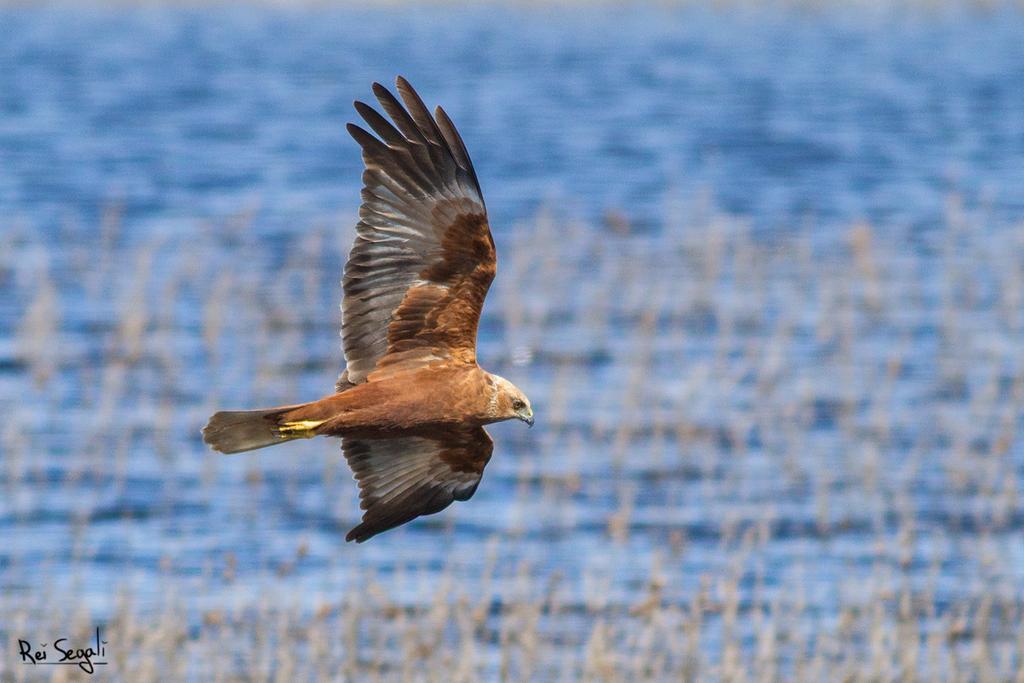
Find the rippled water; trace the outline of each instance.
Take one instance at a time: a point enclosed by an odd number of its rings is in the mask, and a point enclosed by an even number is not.
[[[894,595],[905,590],[922,637],[988,599],[996,616],[956,642],[990,638],[1010,669],[1022,662],[1012,634],[1024,582],[1021,503],[1024,297],[1024,16],[1015,11],[942,8],[925,12],[496,7],[454,11],[410,7],[287,10],[241,6],[211,9],[0,8],[0,611],[23,623],[60,620],[66,601],[105,623],[126,594],[140,619],[180,603],[192,636],[210,613],[259,605],[306,613],[362,595],[375,580],[397,606],[428,605],[445,580],[492,607],[494,618],[530,590],[558,592],[540,627],[552,653],[586,646],[597,621],[627,628],[653,589],[660,607],[683,609],[705,592],[721,605],[698,630],[707,662],[721,664],[734,637],[744,658],[757,651],[766,605],[790,615],[791,663],[818,631],[842,635],[843,614],[898,613]],[[430,103],[443,103],[465,137],[486,194],[501,266],[481,327],[480,362],[526,389],[539,415],[536,429],[497,425],[495,455],[473,500],[355,547],[341,539],[358,518],[357,494],[336,444],[316,440],[225,459],[205,450],[197,430],[213,409],[305,401],[328,392],[340,367],[338,282],[352,234],[361,167],[355,144],[344,133],[353,100],[401,72]],[[503,639],[484,635],[481,671],[496,672]],[[736,628],[728,623],[729,585],[736,588]]]
[[[536,9],[487,8],[442,12],[421,9],[289,11],[241,7],[229,9],[112,11],[5,9],[0,17],[0,151],[5,161],[0,196],[8,210],[46,226],[69,210],[93,215],[112,198],[122,199],[129,218],[150,221],[213,215],[259,200],[262,220],[281,229],[300,230],[310,217],[351,208],[360,164],[343,129],[353,98],[368,98],[368,83],[404,73],[433,102],[443,102],[465,131],[500,229],[544,201],[566,202],[584,214],[607,207],[625,207],[648,223],[660,224],[666,187],[709,187],[722,207],[768,221],[810,216],[819,221],[853,217],[926,224],[937,218],[942,196],[954,184],[1015,218],[1024,207],[1021,197],[1024,117],[1022,20],[1016,12],[935,11],[935,15],[745,12],[647,10],[631,7]]]

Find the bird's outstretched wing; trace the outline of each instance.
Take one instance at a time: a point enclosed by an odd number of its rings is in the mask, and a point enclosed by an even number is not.
[[[432,116],[409,83],[399,76],[396,85],[405,107],[382,85],[374,83],[373,91],[392,123],[362,101],[354,106],[379,138],[351,123],[347,130],[361,146],[364,163],[362,201],[356,239],[345,268],[342,335],[347,367],[339,382],[339,390],[365,381],[374,370],[406,368],[438,360],[474,364],[477,327],[484,299],[496,271],[495,251],[477,178],[461,137],[440,106]]]
[[[468,500],[476,490],[493,449],[493,442],[481,426],[447,431],[435,437],[407,437],[372,439],[343,437],[343,451],[360,487],[361,508],[365,510],[361,523],[346,534],[346,540],[362,542],[377,534],[405,523],[417,517],[439,512],[456,500]]]

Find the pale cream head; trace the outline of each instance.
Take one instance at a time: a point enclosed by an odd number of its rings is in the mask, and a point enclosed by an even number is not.
[[[523,392],[505,378],[490,373],[489,377],[492,383],[493,391],[490,404],[491,416],[497,421],[512,419],[519,419],[531,427],[534,423],[534,417],[530,401]]]

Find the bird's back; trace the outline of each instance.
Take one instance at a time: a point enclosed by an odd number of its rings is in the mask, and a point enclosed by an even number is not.
[[[317,432],[324,435],[355,435],[376,436],[442,428],[446,425],[486,424],[492,392],[487,373],[475,365],[461,365],[453,367],[426,367],[376,378],[297,409],[294,413],[284,416],[289,421],[323,421]]]

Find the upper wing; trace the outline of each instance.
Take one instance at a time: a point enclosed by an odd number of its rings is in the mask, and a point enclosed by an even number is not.
[[[495,250],[478,181],[460,135],[440,106],[432,117],[409,83],[399,76],[396,84],[406,108],[384,87],[375,83],[373,89],[382,108],[393,119],[393,125],[368,105],[356,101],[355,108],[380,138],[351,123],[348,131],[361,146],[364,163],[362,202],[356,240],[345,268],[342,335],[347,368],[339,382],[339,389],[363,382],[374,369],[394,364],[419,364],[438,359],[475,363],[476,332],[484,299],[496,270]]]
[[[346,540],[364,541],[377,534],[405,523],[419,516],[439,512],[456,500],[467,500],[474,494],[493,450],[493,442],[482,427],[473,427],[446,432],[443,436],[370,439],[343,437],[343,450],[360,488],[361,508],[365,510],[361,523],[346,534]]]

